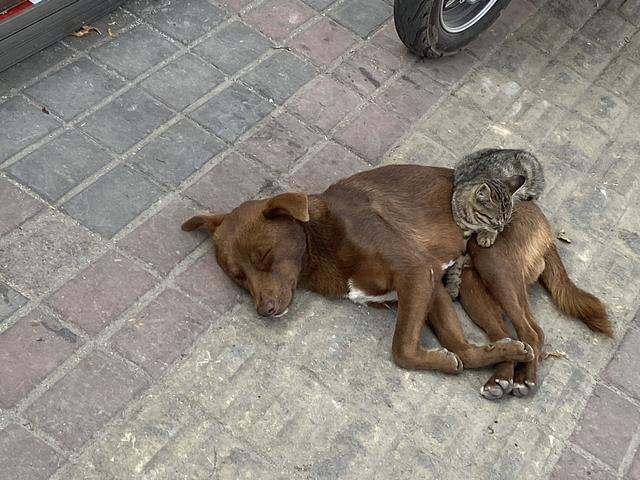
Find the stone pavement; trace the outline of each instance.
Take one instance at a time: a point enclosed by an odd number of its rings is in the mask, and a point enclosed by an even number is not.
[[[640,4],[636,0],[514,1],[494,26],[459,56],[422,62],[408,55],[394,33],[391,2],[384,0],[198,0],[172,1],[134,0],[96,24],[103,34],[65,39],[0,76],[0,479],[21,479],[380,478],[475,478],[640,479],[640,315],[638,311],[640,264]],[[558,313],[539,287],[532,290],[534,312],[547,333],[547,349],[567,352],[567,358],[544,361],[540,393],[530,399],[483,400],[477,392],[491,371],[466,371],[457,377],[399,370],[389,358],[394,313],[367,309],[301,292],[289,315],[275,322],[258,318],[248,300],[218,271],[206,236],[181,233],[178,225],[196,210],[226,210],[246,199],[292,188],[317,192],[338,178],[382,163],[401,162],[447,165],[474,148],[495,145],[525,147],[537,153],[546,167],[548,188],[541,203],[557,229],[564,229],[573,242],[559,245],[573,278],[605,300],[616,328],[615,340],[604,339]],[[478,330],[466,324],[470,339],[484,341]]]

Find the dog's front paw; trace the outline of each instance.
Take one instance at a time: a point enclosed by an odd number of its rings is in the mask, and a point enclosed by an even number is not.
[[[493,231],[482,231],[477,233],[476,239],[478,244],[483,247],[489,247],[493,245],[497,236],[497,232]]]

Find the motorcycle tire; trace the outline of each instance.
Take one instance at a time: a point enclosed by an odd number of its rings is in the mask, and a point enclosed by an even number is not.
[[[397,32],[401,40],[410,51],[421,57],[438,57],[455,54],[495,21],[499,17],[502,10],[511,0],[394,0],[394,20]]]

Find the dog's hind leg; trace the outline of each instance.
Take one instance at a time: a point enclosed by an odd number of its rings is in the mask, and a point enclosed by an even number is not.
[[[466,312],[474,323],[484,330],[492,343],[511,337],[502,316],[502,309],[490,294],[473,268],[466,268],[462,273],[461,280],[460,301]],[[493,375],[481,388],[480,392],[483,397],[492,400],[496,400],[511,392],[513,388],[515,362],[510,361],[497,364]]]
[[[535,351],[535,361],[517,367],[514,378],[513,394],[517,396],[525,396],[533,393],[537,386],[537,366],[541,359],[544,342],[544,333],[535,320],[532,313],[528,299],[527,289],[522,271],[499,262],[490,254],[482,254],[478,250],[478,254],[471,254],[474,267],[491,295],[499,304],[504,312],[511,320],[520,340],[529,343]]]
[[[506,336],[501,337],[498,341],[485,345],[476,345],[468,342],[465,336],[449,295],[440,283],[435,289],[432,307],[429,312],[428,323],[443,346],[457,354],[466,368],[477,368],[509,361],[518,361],[527,362],[534,358],[533,348],[523,342],[511,339]]]

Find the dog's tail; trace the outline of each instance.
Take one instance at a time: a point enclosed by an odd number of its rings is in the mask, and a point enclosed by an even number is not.
[[[221,214],[215,214],[211,215],[207,214],[203,214],[201,215],[197,215],[192,217],[183,223],[181,227],[183,231],[192,231],[197,229],[205,225],[212,233],[219,226],[225,216]]]
[[[601,332],[608,336],[613,336],[613,329],[605,308],[601,301],[593,295],[577,287],[569,277],[555,245],[551,245],[544,258],[545,262],[545,268],[540,278],[540,282],[549,292],[554,301],[562,312],[582,320],[587,326],[593,330]]]

